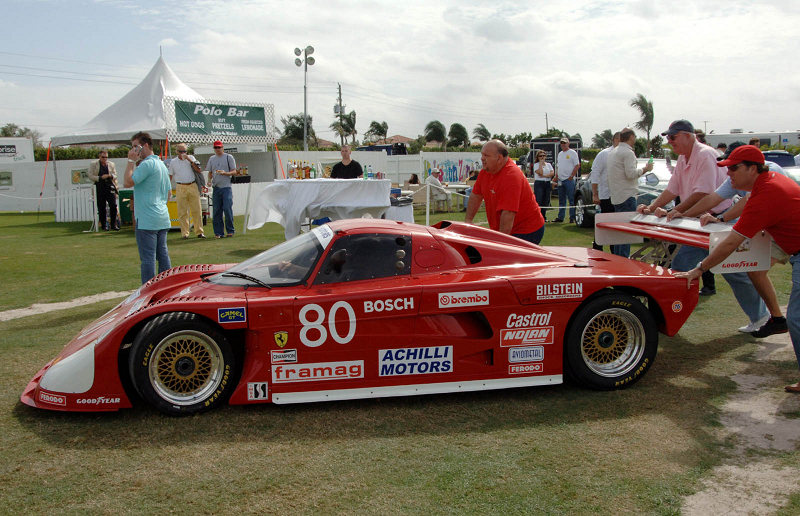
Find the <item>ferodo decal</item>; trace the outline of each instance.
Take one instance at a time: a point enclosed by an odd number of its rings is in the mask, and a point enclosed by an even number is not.
[[[323,344],[330,335],[333,340],[340,344],[345,344],[351,341],[356,332],[356,319],[355,312],[350,304],[344,301],[338,301],[332,305],[328,314],[328,325],[324,325],[326,316],[324,308],[317,304],[309,304],[302,307],[299,313],[299,319],[302,326],[299,336],[302,344],[309,347],[317,347]],[[344,328],[337,328],[336,315],[342,309],[347,316],[347,331],[343,332]]]
[[[510,363],[529,362],[536,362],[544,360],[544,348],[541,346],[531,346],[527,347],[516,347],[508,349],[508,359]]]
[[[66,396],[61,395],[48,392],[41,390],[40,389],[38,398],[40,402],[61,406],[66,406]]]
[[[513,313],[508,316],[506,327],[509,328],[532,327],[543,326],[548,326],[550,323],[552,312],[546,313],[519,314]]]
[[[310,381],[335,380],[355,379],[364,377],[364,360],[356,361],[329,362],[319,363],[276,365],[272,365],[272,383],[288,383]]]
[[[508,370],[509,374],[528,374],[539,373],[543,372],[543,365],[540,361],[535,363],[517,364],[510,364]]]
[[[537,344],[552,344],[554,337],[554,326],[543,327],[512,329],[504,329],[500,331],[500,343],[501,347],[518,346]]]
[[[489,305],[489,290],[481,290],[479,291],[472,291],[456,292],[442,293],[438,294],[438,304],[439,308],[446,308]]]
[[[248,382],[247,387],[247,399],[253,401],[267,401],[269,392],[268,386],[268,382]]]
[[[683,306],[681,301],[677,300],[672,303],[672,311],[676,313],[682,311]]]
[[[271,364],[290,363],[297,363],[297,349],[289,349],[280,351],[274,350],[270,351],[271,357]]]
[[[538,300],[551,300],[560,299],[579,298],[583,297],[583,283],[556,283],[554,284],[543,284],[537,285],[536,291]]]
[[[229,308],[218,308],[218,322],[223,323],[227,323],[246,322],[246,314],[245,307],[233,307]]]
[[[393,376],[438,373],[449,373],[453,371],[452,346],[438,346],[436,347],[404,348],[379,350],[379,376]]]
[[[274,341],[278,347],[283,348],[288,342],[288,331],[278,331],[274,333]]]
[[[414,297],[408,298],[395,298],[372,300],[364,301],[364,313],[399,311],[413,309],[414,307]]]
[[[100,396],[95,398],[80,398],[76,400],[77,404],[99,405],[110,404],[115,404],[120,403],[120,398],[117,397],[111,398]]]

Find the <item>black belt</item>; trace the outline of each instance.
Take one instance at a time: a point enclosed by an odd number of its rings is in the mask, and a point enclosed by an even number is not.
[[[178,183],[176,184],[183,185],[187,185],[194,184],[194,181],[187,183]]]

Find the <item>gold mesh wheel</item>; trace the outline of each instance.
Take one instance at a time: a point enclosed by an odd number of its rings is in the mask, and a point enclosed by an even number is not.
[[[160,396],[170,403],[177,405],[189,405],[206,398],[216,390],[223,378],[223,358],[219,345],[210,337],[204,333],[191,330],[182,330],[166,337],[155,346],[148,370],[151,384]]]
[[[627,310],[616,308],[612,308],[601,311],[591,318],[584,328],[581,337],[581,351],[582,357],[587,367],[597,374],[605,377],[624,375],[635,367],[644,352],[646,341],[646,335],[642,323],[634,314]]]

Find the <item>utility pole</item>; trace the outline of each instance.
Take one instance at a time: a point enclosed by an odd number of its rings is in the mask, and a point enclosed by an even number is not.
[[[546,133],[550,131],[549,130],[548,115],[546,111],[545,113],[546,129]]]
[[[342,98],[341,87],[340,83],[337,83],[338,87],[338,111],[339,117],[340,127],[343,127],[343,111]],[[341,145],[344,146],[344,135],[340,134]]]
[[[704,125],[704,133],[707,133],[707,123],[710,121],[705,120],[703,121]]]

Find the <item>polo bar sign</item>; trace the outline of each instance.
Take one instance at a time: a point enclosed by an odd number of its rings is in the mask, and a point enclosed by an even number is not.
[[[263,107],[212,104],[175,100],[175,114],[178,133],[203,134],[213,136],[235,137],[240,136],[264,136],[266,132],[265,111]]]

